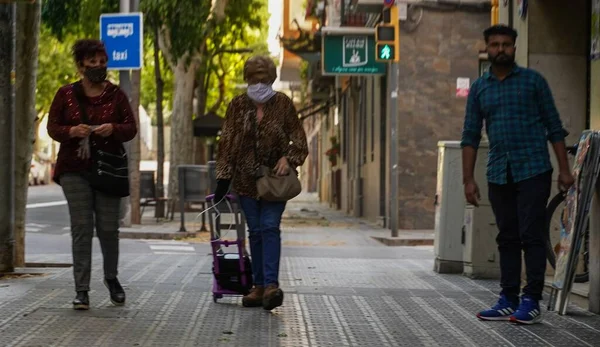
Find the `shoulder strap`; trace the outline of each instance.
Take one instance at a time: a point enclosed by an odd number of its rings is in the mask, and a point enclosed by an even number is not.
[[[79,106],[81,115],[82,122],[85,124],[89,124],[89,120],[87,114],[85,110],[85,97],[83,89],[80,81],[73,83],[73,88],[74,94]]]

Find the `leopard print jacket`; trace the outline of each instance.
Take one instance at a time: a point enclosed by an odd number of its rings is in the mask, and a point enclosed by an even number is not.
[[[263,165],[274,168],[277,162],[281,157],[285,156],[293,169],[303,164],[308,154],[306,134],[292,101],[287,95],[279,92],[264,104],[264,115],[260,122],[256,123],[257,110],[253,102],[246,93],[236,96],[230,103],[226,112],[226,116],[218,146],[218,151],[216,167],[216,179],[222,179],[233,180],[233,190],[243,196],[258,198],[255,175],[258,166]]]

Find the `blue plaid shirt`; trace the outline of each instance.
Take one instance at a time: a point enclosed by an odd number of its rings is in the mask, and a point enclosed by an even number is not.
[[[557,143],[564,140],[565,133],[549,87],[543,76],[536,71],[516,66],[502,82],[489,71],[475,81],[471,87],[467,101],[466,112],[461,144],[462,147],[470,146],[477,149],[480,143],[482,126],[485,121],[489,144],[489,151],[487,169],[487,178],[490,183],[499,184],[507,184],[507,166],[510,170],[515,183],[552,170],[547,142]]]

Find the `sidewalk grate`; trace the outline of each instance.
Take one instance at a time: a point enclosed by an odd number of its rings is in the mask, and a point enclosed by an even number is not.
[[[319,248],[318,252],[302,247],[287,249],[281,263],[281,279],[286,298],[284,306],[269,313],[260,308],[252,309],[242,308],[240,297],[227,297],[214,304],[210,293],[212,265],[203,244],[196,257],[148,254],[124,254],[121,259],[121,279],[128,293],[126,307],[112,307],[100,279],[102,275],[101,257],[95,254],[90,295],[92,310],[78,313],[69,308],[74,295],[71,269],[58,270],[54,275],[39,281],[23,295],[3,297],[0,290],[0,346],[120,347],[135,346],[181,347],[194,346],[277,346],[288,347],[389,346],[495,346],[595,346],[600,339],[600,317],[574,308],[567,317],[545,312],[543,324],[529,327],[517,326],[502,322],[480,322],[473,314],[495,301],[498,286],[496,281],[475,281],[459,275],[442,275],[434,273],[430,252],[423,250],[377,247],[339,247]]]

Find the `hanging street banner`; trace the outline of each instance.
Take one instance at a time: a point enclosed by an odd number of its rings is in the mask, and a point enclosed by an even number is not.
[[[322,39],[322,75],[382,75],[386,73],[386,64],[375,61],[376,52],[375,51],[375,36],[372,34],[358,34],[334,35],[324,35]]]

